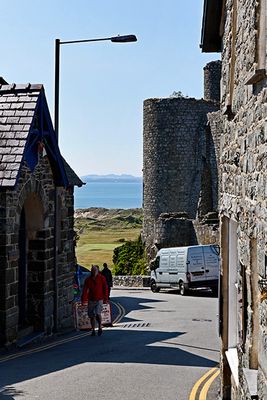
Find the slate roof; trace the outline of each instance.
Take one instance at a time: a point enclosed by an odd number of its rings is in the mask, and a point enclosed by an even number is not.
[[[25,146],[29,131],[33,118],[39,94],[43,86],[41,85],[13,85],[1,85],[0,90],[0,186],[14,186],[16,182],[16,178],[20,167]]]
[[[25,148],[31,127],[32,127],[37,105],[41,92],[44,93],[43,85],[39,84],[26,84],[22,85],[14,84],[0,84],[0,187],[13,187],[16,183],[23,158]],[[59,165],[64,165],[65,175],[70,178],[67,184],[81,186],[83,183],[62,157]],[[56,153],[61,157],[56,143]],[[51,132],[54,136],[54,131]],[[51,119],[50,124],[52,128]]]

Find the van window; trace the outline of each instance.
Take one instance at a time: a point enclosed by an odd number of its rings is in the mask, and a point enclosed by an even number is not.
[[[160,257],[158,257],[160,256],[156,257],[154,264],[155,269],[159,268],[160,262]]]

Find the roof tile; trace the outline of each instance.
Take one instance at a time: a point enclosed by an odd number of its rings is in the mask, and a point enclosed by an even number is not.
[[[0,103],[0,109],[9,109],[11,105],[9,104],[11,103]]]
[[[14,116],[15,114],[15,110],[4,110],[3,112],[3,116]]]
[[[24,125],[16,124],[15,125],[11,125],[11,131],[22,131],[24,127]]]
[[[31,102],[27,103],[29,102],[25,102],[23,106],[23,109],[32,110],[36,108],[36,103]]]
[[[19,98],[15,95],[11,96],[9,96],[6,98],[6,102],[9,103],[15,103],[19,101]]]
[[[24,131],[25,132],[21,131],[20,132],[18,131],[16,132],[14,132],[14,138],[17,139],[26,139],[28,136],[28,132]]]
[[[13,148],[11,149],[11,153],[12,155],[23,154],[24,150],[24,147],[20,147],[16,148]]]
[[[16,156],[11,154],[7,154],[9,155],[4,155],[3,158],[2,162],[4,163],[8,163],[15,162]]]
[[[31,124],[32,120],[32,117],[20,117],[19,123],[22,124]]]
[[[0,132],[6,132],[10,131],[11,127],[10,125],[2,124],[0,124]]]
[[[23,109],[23,103],[12,103],[11,105],[11,109]]]
[[[16,147],[20,146],[20,141],[18,140],[11,139],[7,140],[7,146],[12,147]],[[24,141],[23,141],[24,143],[26,142]]]
[[[2,179],[1,185],[0,186],[10,186],[8,187],[12,186],[11,187],[15,185],[16,181],[16,179]]]
[[[13,117],[8,117],[7,119],[7,123],[12,124],[20,123],[19,122],[20,117],[19,119],[19,117],[15,117],[11,116]]]
[[[28,112],[30,111],[24,110],[16,110],[15,112],[15,116],[28,116]]]

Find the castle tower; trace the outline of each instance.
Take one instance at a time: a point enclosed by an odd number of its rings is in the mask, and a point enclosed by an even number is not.
[[[210,96],[208,100],[180,97],[157,99],[148,99],[144,101],[143,128],[143,177],[144,181],[143,194],[144,221],[143,226],[143,238],[148,249],[157,242],[159,246],[175,246],[192,244],[192,221],[196,219],[201,205],[202,210],[210,210],[214,208],[209,194],[213,192],[210,186],[208,195],[204,196],[203,187],[206,187],[205,180],[211,180],[213,175],[207,168],[216,169],[216,164],[215,150],[213,141],[207,138],[207,125],[208,119],[207,114],[218,110],[217,100],[220,96],[218,90],[218,74],[220,62],[214,62],[207,65],[205,70],[205,78],[206,96]],[[179,218],[190,220],[188,227],[182,222],[183,238],[179,237]],[[202,204],[207,198],[208,204]],[[217,83],[211,82],[214,77]]]
[[[211,101],[219,105],[220,101],[220,90],[221,68],[221,62],[222,61],[218,60],[217,61],[213,61],[207,64],[206,65],[203,69],[204,73],[204,99],[207,101]]]

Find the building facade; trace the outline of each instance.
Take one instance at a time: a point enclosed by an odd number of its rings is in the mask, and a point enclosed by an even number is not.
[[[216,118],[216,112],[219,108],[221,64],[219,60],[206,65],[204,69],[204,99],[195,99],[182,96],[158,99],[148,99],[144,101],[143,158],[143,177],[144,181],[143,198],[144,221],[143,226],[143,238],[150,258],[154,257],[158,248],[196,244],[216,243],[218,239],[217,209],[218,199],[218,147],[220,130],[214,122]]]
[[[72,313],[70,301],[72,300],[72,284],[75,261],[74,234],[73,226],[74,222],[74,201],[73,193],[74,185],[81,186],[82,182],[62,157],[58,147],[42,85],[9,85],[4,82],[0,87],[0,254],[0,343],[8,345],[28,335],[46,334],[72,325]]]
[[[220,331],[221,337],[221,399],[267,399],[267,179],[267,101],[266,49],[267,5],[266,0],[253,1],[249,0],[233,0],[221,1],[205,0],[202,30],[202,52],[222,52],[221,101],[221,126],[219,200],[221,255]]]

